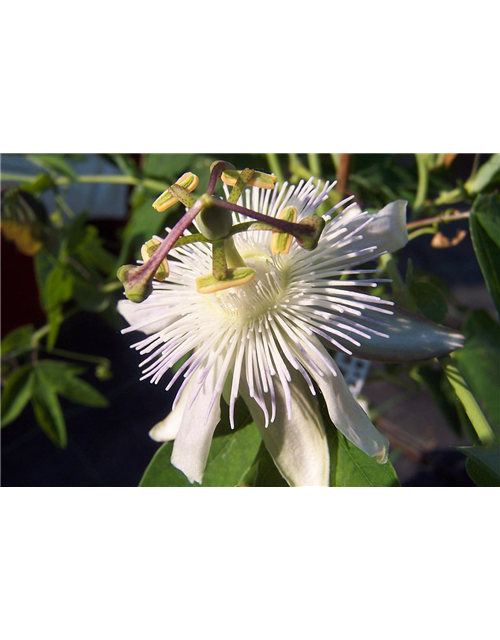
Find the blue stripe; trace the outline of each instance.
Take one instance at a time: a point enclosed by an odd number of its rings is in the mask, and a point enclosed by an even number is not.
[[[275,487],[259,487],[254,490],[255,522],[255,572],[254,576],[255,592],[255,621],[254,632],[257,639],[289,640],[290,626],[290,489]]]
[[[248,606],[249,632],[248,637],[252,640],[254,636],[253,631],[253,617],[254,613],[253,608],[253,547],[254,543],[253,534],[253,494],[254,490],[251,486],[248,490],[248,567],[249,587],[248,591],[249,595],[248,602]]]
[[[330,640],[336,640],[337,636],[337,489],[330,487]]]

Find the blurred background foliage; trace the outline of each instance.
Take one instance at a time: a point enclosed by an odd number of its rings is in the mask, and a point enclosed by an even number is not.
[[[68,444],[67,417],[70,413],[68,402],[97,410],[91,414],[105,432],[118,402],[110,385],[117,372],[109,353],[105,355],[96,348],[114,337],[123,324],[115,309],[122,289],[115,276],[118,266],[138,259],[140,246],[154,234],[164,235],[164,226],[172,226],[183,213],[179,206],[158,214],[150,204],[187,169],[199,176],[201,185],[206,185],[213,160],[226,159],[241,169],[247,167],[277,174],[279,182],[304,179],[339,180],[321,213],[352,193],[363,208],[374,211],[399,198],[408,200],[410,241],[407,250],[380,258],[378,266],[392,278],[392,285],[381,285],[374,293],[392,297],[398,305],[464,331],[468,345],[448,358],[411,365],[388,365],[371,368],[369,381],[395,385],[402,393],[377,403],[368,398],[371,416],[393,444],[392,463],[410,444],[383,422],[384,413],[413,393],[424,392],[434,400],[452,433],[468,445],[458,447],[471,481],[482,486],[500,486],[500,336],[498,320],[500,302],[500,154],[405,154],[106,154],[89,156],[74,154],[2,155],[2,426],[11,429],[33,419],[52,443],[63,450]],[[221,424],[210,455],[205,486],[262,486],[282,483],[248,419],[243,416],[240,427],[233,435]],[[332,464],[332,485],[398,484],[395,472],[374,470],[371,482],[358,472],[366,461],[352,462],[357,455],[342,438],[336,435],[336,464]],[[168,464],[148,469],[141,484],[186,485],[185,477]],[[91,351],[77,333],[84,324],[103,334],[91,336],[96,352]],[[146,406],[139,413],[143,439],[156,420]],[[96,188],[105,189],[104,205],[96,206]],[[169,459],[169,444],[156,452],[156,458]],[[120,483],[137,484],[133,472]],[[486,289],[473,278],[480,270]],[[108,407],[107,418],[100,420],[98,410]],[[137,368],[126,373],[137,381]],[[167,477],[154,476],[160,468]],[[165,417],[165,403],[158,417]],[[22,450],[22,441],[16,441],[16,448]],[[89,162],[94,171],[86,173]]]

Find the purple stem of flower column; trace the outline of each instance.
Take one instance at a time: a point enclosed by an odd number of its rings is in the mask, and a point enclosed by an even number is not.
[[[311,236],[314,234],[314,230],[310,226],[297,223],[293,223],[266,215],[246,208],[242,206],[224,201],[224,200],[214,200],[214,204],[220,207],[234,211],[242,214],[266,224],[268,224],[278,230],[295,236],[305,234],[303,235]]]
[[[194,204],[176,224],[162,242],[149,260],[143,265],[136,270],[130,278],[131,285],[134,281],[141,280],[146,275],[153,276],[165,258],[176,242],[182,235],[202,209],[204,205],[203,201],[197,200]]]
[[[211,195],[214,193],[217,181],[220,177],[222,175],[223,171],[229,168],[233,168],[231,164],[224,161],[219,161],[213,168],[210,176],[209,181],[206,192],[207,194]]]

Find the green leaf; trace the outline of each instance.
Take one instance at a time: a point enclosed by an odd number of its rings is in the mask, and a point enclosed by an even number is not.
[[[71,299],[73,288],[73,277],[70,271],[61,265],[56,265],[49,274],[45,286],[45,296],[46,310],[51,310],[57,308],[58,306]]]
[[[444,296],[440,290],[432,284],[425,282],[414,282],[410,287],[410,292],[417,306],[419,312],[431,320],[437,323],[443,323],[447,312],[447,304]]]
[[[468,457],[466,469],[472,480],[479,486],[491,486],[500,487],[500,445],[495,445],[486,447],[482,446],[461,447],[457,448]]]
[[[349,487],[386,487],[401,486],[398,477],[391,463],[379,464],[375,459],[370,457],[350,442],[338,431],[332,436],[330,427],[328,436],[329,440],[331,470],[330,475],[330,486]]]
[[[262,487],[290,487],[278,470],[274,462],[263,443],[262,443],[256,460],[257,468],[257,476],[255,480],[255,486]]]
[[[94,268],[103,274],[108,275],[115,270],[116,256],[103,247],[103,242],[98,236],[98,231],[96,227],[92,225],[86,225],[86,236],[84,240],[78,247],[76,253],[83,264],[88,268]]]
[[[464,408],[476,432],[478,437],[483,445],[490,444],[494,439],[494,433],[474,396],[460,372],[450,356],[439,359],[447,378]]]
[[[67,443],[67,438],[65,422],[61,407],[55,390],[49,379],[45,375],[41,367],[35,368],[35,378],[34,391],[32,401],[35,416],[39,425],[49,438],[59,447],[65,448]]]
[[[231,487],[238,486],[246,476],[253,464],[261,443],[261,439],[258,429],[254,423],[250,424],[228,435],[217,437],[213,439],[202,484],[201,487]],[[196,484],[191,485],[183,473],[171,465],[170,460],[174,444],[170,442],[161,446],[156,453],[146,471],[140,483],[142,487],[163,486],[177,486],[181,487],[201,486]]]
[[[65,161],[62,154],[32,154],[27,156],[27,159],[41,168],[49,171],[49,173],[54,173],[67,177],[73,181],[77,181],[78,177]]]
[[[478,196],[473,205],[470,218],[470,229],[473,246],[487,286],[493,299],[499,314],[500,314],[500,198],[498,194],[484,196]]]
[[[464,333],[468,339],[465,347],[453,353],[453,359],[457,364],[458,368],[471,390],[484,413],[498,440],[500,441],[500,366],[500,325],[484,310],[475,310],[470,315],[464,327]]]
[[[67,237],[66,235],[67,242],[66,249],[68,253],[74,252],[77,248],[87,237],[86,229],[87,217],[87,213],[85,212],[80,214],[73,219],[67,230]]]
[[[75,403],[98,408],[108,407],[109,403],[105,396],[98,391],[91,385],[77,377],[72,369],[65,363],[57,361],[45,361],[41,360],[38,365],[45,378],[60,395]]]
[[[162,180],[174,182],[185,170],[189,168],[193,154],[148,154],[145,165],[144,171],[147,176],[162,179]]]
[[[53,180],[49,175],[45,174],[41,174],[29,182],[21,184],[20,189],[21,191],[29,193],[35,196],[39,196],[45,191],[49,188],[54,188],[55,184]]]
[[[57,384],[57,381],[60,376],[76,376],[80,375],[86,371],[88,368],[82,365],[60,360],[49,360],[47,359],[38,361],[38,366],[41,366],[43,373],[52,384]]]
[[[49,326],[49,332],[47,336],[47,347],[49,351],[53,349],[56,343],[60,327],[64,320],[64,318],[61,305],[57,307],[52,309],[47,312],[47,318]]]
[[[476,195],[485,189],[496,176],[500,174],[500,154],[493,154],[465,184],[464,186],[469,195]]]
[[[170,209],[165,212],[158,212],[152,208],[152,200],[147,199],[136,209],[132,213],[123,233],[123,241],[119,259],[119,263],[125,262],[130,252],[135,253],[139,251],[140,246],[154,235],[163,233],[165,235],[164,229],[166,219],[174,209]]]
[[[75,274],[73,296],[75,300],[83,310],[95,313],[100,313],[106,309],[109,306],[110,300],[109,296],[99,290],[96,284],[83,279],[82,277]]]
[[[14,371],[7,379],[4,387],[2,391],[1,402],[1,426],[3,427],[9,424],[19,416],[31,398],[34,378],[33,373],[33,369],[31,364],[25,364]]]
[[[29,324],[20,327],[8,333],[1,341],[1,354],[2,356],[7,354],[30,346],[31,339],[34,333],[34,329],[33,325]]]
[[[35,272],[40,299],[41,304],[44,309],[46,309],[45,291],[47,280],[54,267],[54,258],[44,251],[36,255],[34,259]]]
[[[130,156],[130,154],[112,153],[114,154],[104,154],[104,157],[110,161],[122,171],[123,173],[137,177],[139,176],[138,168],[136,163]]]

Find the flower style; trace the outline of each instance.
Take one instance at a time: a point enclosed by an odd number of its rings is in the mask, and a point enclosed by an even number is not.
[[[374,269],[359,269],[361,264],[403,247],[407,243],[406,202],[398,199],[375,214],[368,214],[347,199],[325,214],[326,225],[315,250],[305,251],[295,241],[280,254],[273,249],[277,232],[259,230],[233,235],[234,246],[248,268],[255,270],[255,276],[243,285],[200,294],[196,281],[212,270],[212,248],[208,243],[187,244],[171,251],[169,280],[153,284],[153,294],[139,305],[124,299],[117,307],[130,325],[122,332],[143,331],[148,337],[133,345],[143,356],[143,378],[155,383],[182,358],[187,358],[168,383],[167,390],[183,378],[172,412],[149,433],[157,441],[175,440],[171,462],[193,482],[201,483],[214,431],[220,419],[221,394],[228,400],[232,427],[236,398],[242,396],[279,471],[291,486],[329,486],[329,452],[316,389],[322,393],[332,423],[347,439],[382,464],[388,460],[388,440],[379,433],[352,395],[331,353],[338,350],[364,359],[396,362],[422,360],[446,354],[464,345],[462,334],[395,307],[392,303],[366,292],[378,285]],[[293,187],[286,183],[272,191],[253,186],[244,191],[237,204],[278,219],[287,207],[295,207],[297,222],[315,213],[334,185],[314,186],[312,178]],[[232,212],[233,224],[250,221],[243,215]]]

